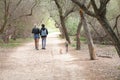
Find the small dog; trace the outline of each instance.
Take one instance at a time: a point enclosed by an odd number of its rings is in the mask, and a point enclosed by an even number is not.
[[[68,41],[65,42],[66,52],[68,52]]]
[[[61,48],[59,52],[61,53],[59,54],[63,54],[63,53]]]

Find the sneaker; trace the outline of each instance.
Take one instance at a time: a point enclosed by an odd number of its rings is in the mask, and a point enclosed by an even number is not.
[[[38,48],[37,50],[39,50]]]
[[[41,48],[44,49],[46,48]]]
[[[36,50],[39,50],[37,47]]]

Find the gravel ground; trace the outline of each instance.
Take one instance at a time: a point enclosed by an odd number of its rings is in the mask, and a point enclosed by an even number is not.
[[[116,52],[114,47],[109,45],[110,46],[99,45],[95,45],[96,55],[97,53],[97,59],[95,60],[89,60],[89,57],[88,50],[85,49],[87,49],[87,45],[82,44],[82,48],[81,50],[76,52],[74,55],[75,56],[80,57],[80,60],[78,60],[86,65],[85,73],[87,76],[86,75],[86,80],[120,80],[120,59],[117,54],[117,52]]]
[[[22,46],[12,50],[8,50],[0,49],[0,80],[120,80],[120,69],[118,69],[120,65],[120,60],[113,46],[107,46],[99,45],[95,45],[95,48],[97,56],[97,60],[91,60],[89,59],[89,55],[87,45],[83,44],[82,43],[82,48],[80,51],[76,51],[76,50],[70,47],[69,48],[69,52],[67,53],[65,52],[64,41],[64,40],[57,39],[55,35],[54,37],[49,37],[47,40],[47,49],[45,50],[39,49],[41,50],[36,51],[32,45],[33,45],[33,42],[29,43],[26,44]]]

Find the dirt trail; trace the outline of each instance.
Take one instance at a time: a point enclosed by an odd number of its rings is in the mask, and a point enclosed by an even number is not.
[[[17,48],[17,49],[12,52],[8,53],[9,52],[2,54],[4,53],[0,53],[1,58],[0,61],[0,80],[87,80],[84,72],[85,68],[84,63],[82,62],[76,61],[80,59],[78,57],[73,55],[70,53],[65,53],[64,42],[64,40],[61,40],[55,36],[51,35],[47,39],[47,45],[46,50],[41,50],[43,49],[37,50],[35,50],[33,45],[35,44],[32,42],[26,44],[22,46]],[[63,54],[60,54],[60,51],[61,49]],[[41,46],[40,47],[41,49]]]

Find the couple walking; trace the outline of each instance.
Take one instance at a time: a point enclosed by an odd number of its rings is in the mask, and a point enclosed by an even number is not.
[[[42,24],[41,27],[41,29],[38,28],[36,24],[32,30],[33,35],[34,34],[35,45],[35,49],[38,50],[39,50],[38,46],[39,48],[39,39],[41,35],[42,41],[42,49],[45,49],[46,45],[46,38],[48,34],[48,32],[47,27],[46,29],[44,24]]]

